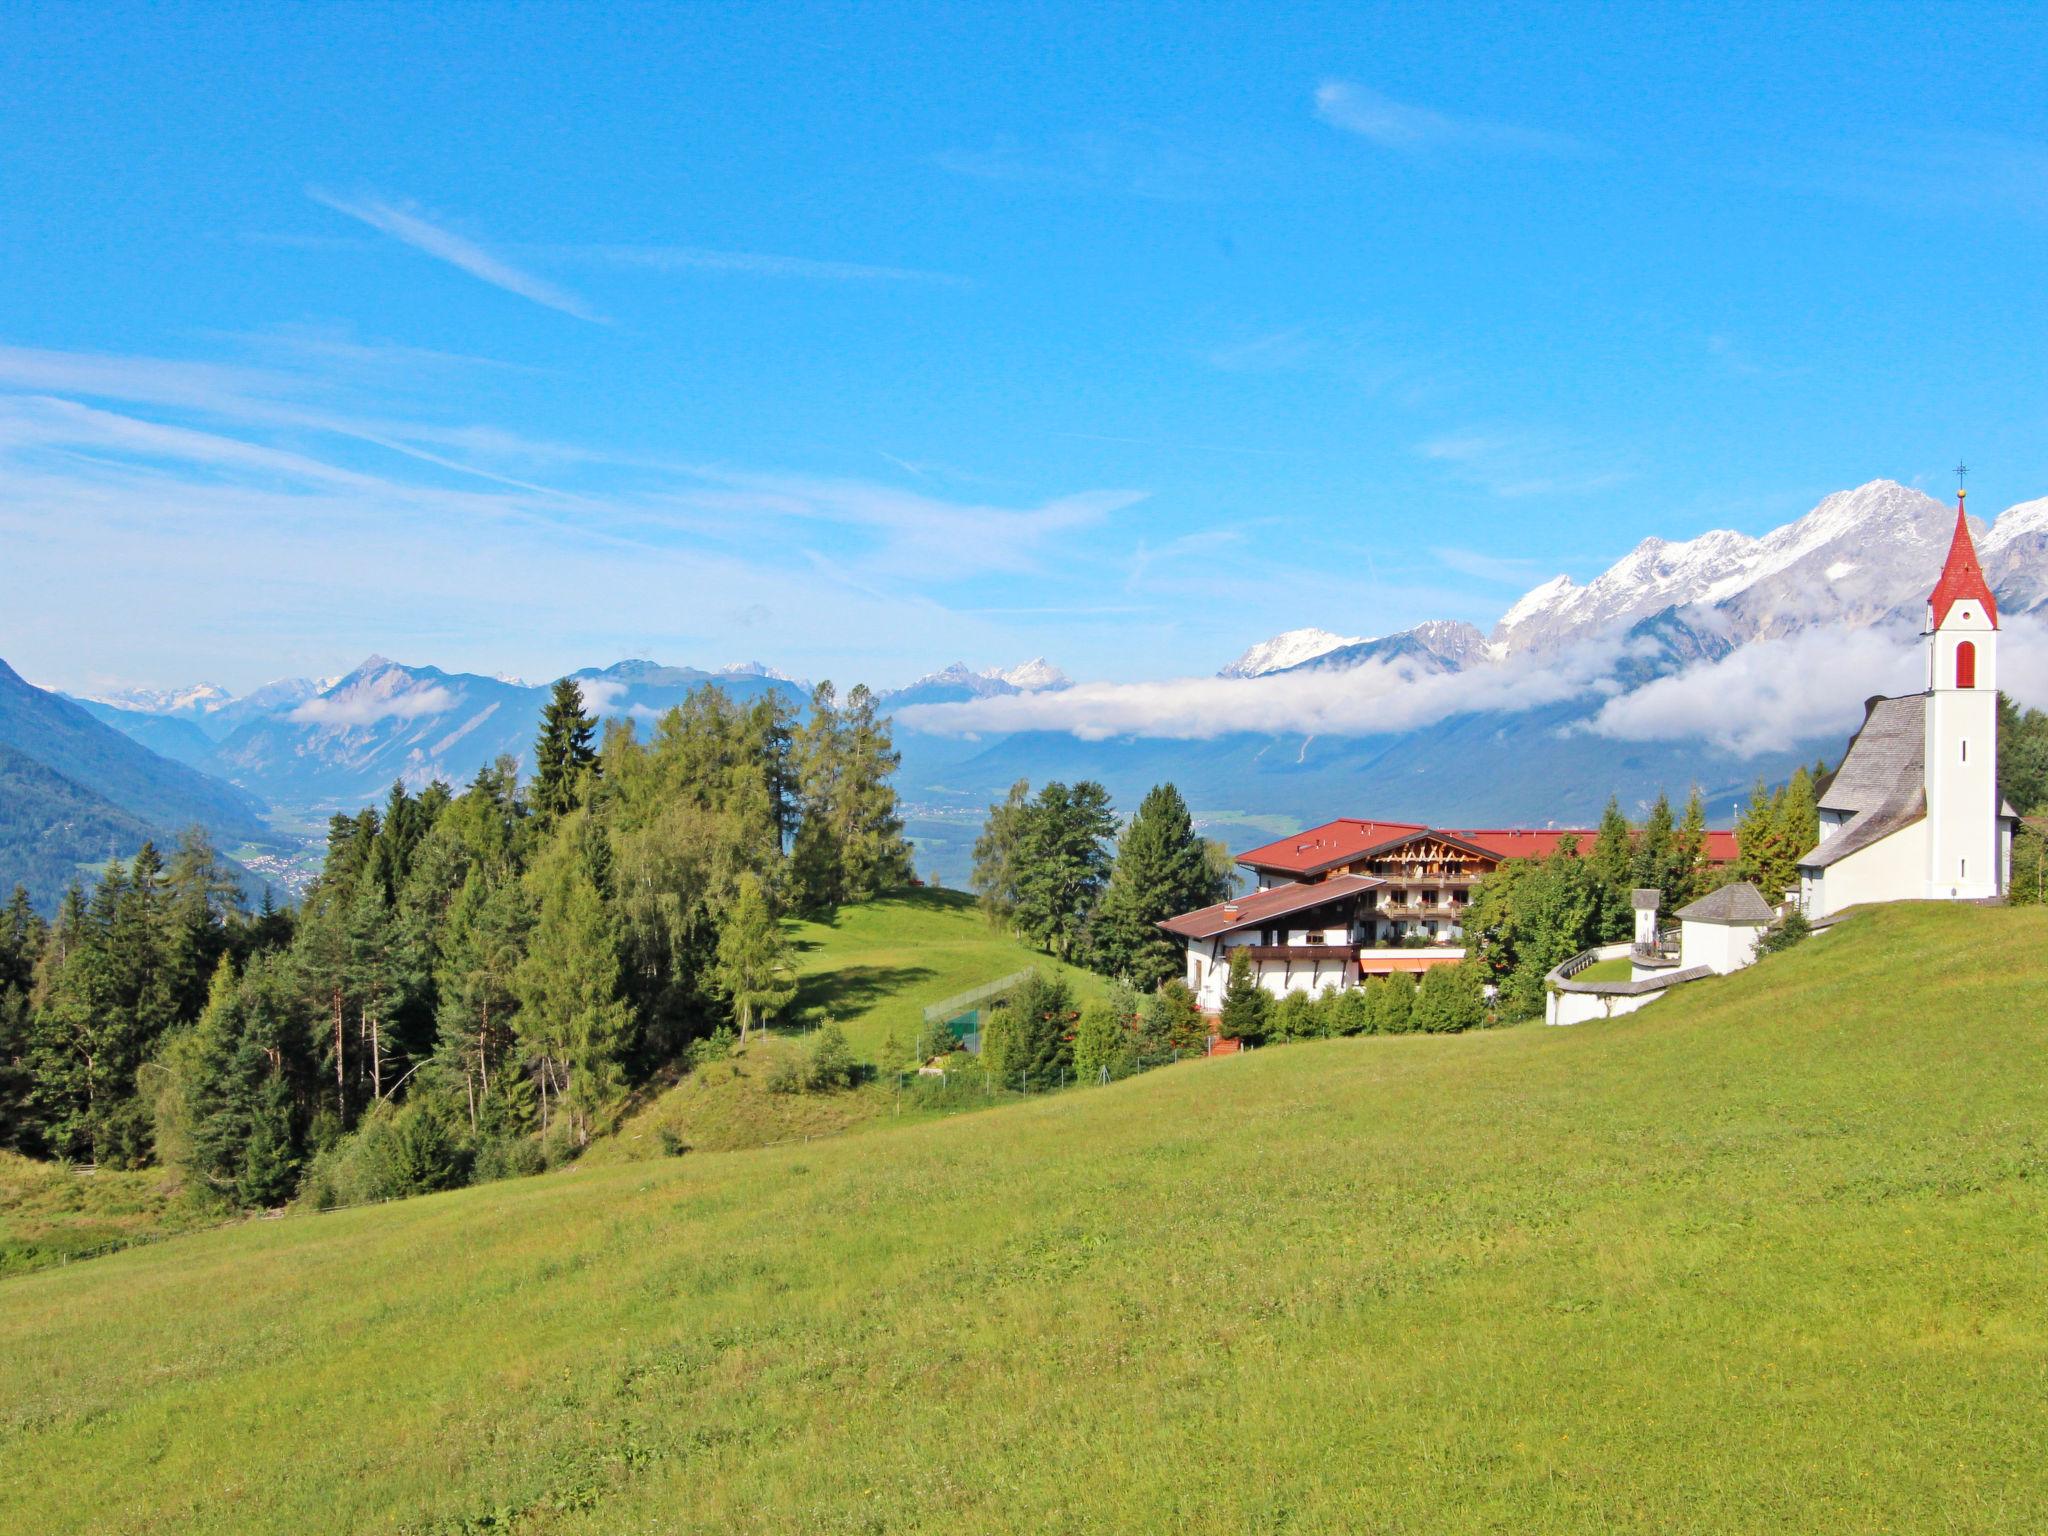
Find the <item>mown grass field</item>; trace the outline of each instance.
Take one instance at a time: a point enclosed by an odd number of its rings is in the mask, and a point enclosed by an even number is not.
[[[1030,967],[1067,974],[1083,999],[1105,986],[1094,974],[1060,964],[988,924],[970,894],[926,887],[839,909],[829,920],[787,923],[800,987],[788,1014],[793,1020],[829,1019],[839,1023],[860,1060],[893,1068],[901,1063],[882,1061],[883,1044],[892,1034],[906,1052],[915,1044],[923,1007]]]
[[[1113,1086],[831,1142],[567,1172],[367,1210],[248,1223],[0,1283],[0,1529],[11,1531],[1506,1531],[2020,1532],[2048,1528],[2040,1436],[2048,1418],[2048,916],[2037,910],[1891,908],[1623,1019],[1572,1028],[1322,1042],[1173,1067]]]

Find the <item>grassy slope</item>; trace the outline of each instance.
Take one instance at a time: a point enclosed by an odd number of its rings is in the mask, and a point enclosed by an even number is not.
[[[1068,974],[1084,996],[1103,986],[1099,978],[1054,961],[992,927],[981,917],[972,896],[952,890],[920,889],[841,909],[822,922],[795,922],[788,925],[801,985],[791,1010],[792,1016],[830,1018],[840,1023],[860,1060],[881,1064],[881,1047],[891,1032],[906,1050],[915,1042],[923,1007],[1032,966]]]
[[[76,1256],[220,1221],[220,1213],[186,1197],[176,1176],[159,1170],[78,1169],[68,1165],[33,1160],[0,1150],[0,1275],[62,1262]]]
[[[837,1020],[862,1063],[893,1070],[903,1061],[884,1061],[884,1044],[892,1035],[906,1055],[918,1036],[922,1007],[1034,965],[1068,974],[1083,997],[1103,989],[1102,978],[1054,962],[986,924],[970,895],[924,888],[841,910],[825,921],[787,923],[800,983],[789,1017]],[[773,1094],[764,1087],[774,1057],[797,1049],[806,1029],[782,1029],[738,1059],[692,1073],[629,1115],[617,1135],[595,1145],[584,1159],[595,1166],[661,1155],[660,1129],[665,1128],[692,1151],[724,1151],[837,1134],[878,1123],[898,1108],[889,1078],[846,1093],[819,1095]]]
[[[2048,1415],[2048,1144],[2048,913],[1895,907],[1624,1019],[1560,1030],[1327,1042],[1172,1068],[1114,1086],[832,1143],[578,1171],[385,1207],[214,1231],[0,1284],[0,1530],[71,1531],[1177,1530],[2004,1531],[2048,1528],[2037,1436]]]

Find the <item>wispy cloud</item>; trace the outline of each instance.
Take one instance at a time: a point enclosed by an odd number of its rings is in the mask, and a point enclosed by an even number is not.
[[[1286,371],[1300,366],[1318,353],[1319,342],[1305,327],[1296,325],[1210,348],[1204,359],[1213,367],[1226,372],[1263,372]]]
[[[1438,546],[1431,551],[1437,560],[1450,570],[1487,582],[1521,588],[1529,585],[1542,576],[1544,568],[1538,560],[1520,557],[1509,557],[1455,547]]]
[[[438,684],[429,684],[389,694],[369,690],[353,691],[339,697],[314,697],[293,708],[289,717],[295,721],[339,727],[361,727],[389,719],[408,720],[440,714],[454,707],[458,701],[450,689]]]
[[[539,304],[593,323],[609,323],[579,296],[518,267],[474,241],[428,219],[413,210],[374,197],[344,198],[314,188],[308,191],[315,200],[492,285]]]
[[[1332,79],[1321,84],[1315,92],[1315,113],[1323,123],[1366,139],[1384,149],[1410,153],[1458,151],[1515,153],[1559,158],[1584,156],[1592,147],[1576,136],[1477,118],[1458,118],[1426,107],[1400,102],[1366,86]]]
[[[1446,466],[1458,476],[1504,499],[1589,494],[1626,482],[1633,473],[1610,457],[1574,440],[1534,429],[1472,429],[1440,435],[1417,444],[1415,450],[1423,458]]]
[[[909,283],[961,288],[975,287],[974,280],[958,274],[926,269],[782,255],[662,245],[593,245],[549,248],[556,255],[619,267],[658,271],[695,270],[757,276],[854,283]]]

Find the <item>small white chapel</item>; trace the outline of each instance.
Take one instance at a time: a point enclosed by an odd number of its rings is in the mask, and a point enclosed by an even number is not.
[[[1979,564],[1959,490],[1956,526],[1947,559],[1929,600],[1926,627],[1927,687],[1921,693],[1869,700],[1863,723],[1819,802],[1819,843],[1799,861],[1799,902],[1809,920],[1820,920],[1855,904],[1918,899],[1985,900],[2003,896],[2007,888],[2016,815],[1999,795],[1997,784],[1997,605]]]

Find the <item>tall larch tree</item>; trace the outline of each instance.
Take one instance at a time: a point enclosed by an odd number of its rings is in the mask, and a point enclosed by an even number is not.
[[[788,956],[788,944],[758,878],[750,872],[742,875],[719,937],[716,972],[717,986],[729,1002],[743,1044],[756,1024],[764,1026],[795,996],[796,982]]]

